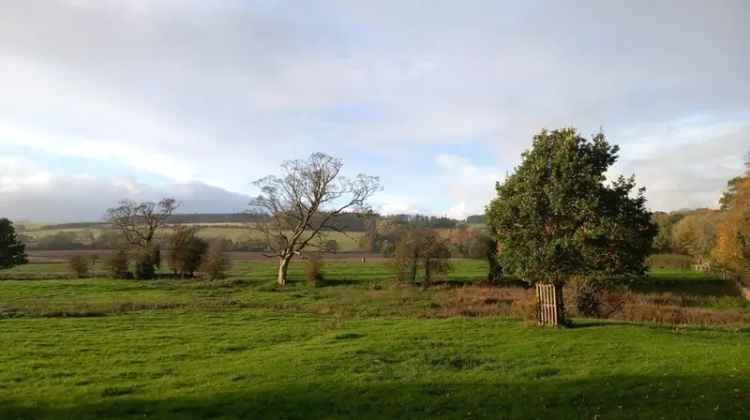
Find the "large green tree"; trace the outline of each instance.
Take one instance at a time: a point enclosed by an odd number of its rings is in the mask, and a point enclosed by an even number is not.
[[[579,135],[575,129],[568,128],[552,131],[543,131],[534,137],[532,148],[524,153],[521,165],[501,184],[497,184],[497,196],[487,208],[487,220],[498,236],[499,258],[506,272],[517,276],[530,283],[541,282],[562,285],[572,277],[599,278],[614,276],[641,276],[646,272],[645,260],[650,252],[657,229],[645,207],[644,189],[636,189],[635,178],[621,176],[607,184],[607,171],[617,160],[618,146],[610,145],[601,132],[589,140]]]
[[[14,267],[14,266],[24,264],[28,262],[24,244],[17,238],[15,228],[12,222],[6,218],[0,218],[0,269],[6,269]]]

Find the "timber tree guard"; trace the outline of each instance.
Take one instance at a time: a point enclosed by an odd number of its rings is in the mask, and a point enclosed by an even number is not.
[[[562,285],[556,285],[549,283],[536,283],[537,309],[537,317],[538,325],[543,326],[560,326],[566,324],[564,305],[563,289]]]

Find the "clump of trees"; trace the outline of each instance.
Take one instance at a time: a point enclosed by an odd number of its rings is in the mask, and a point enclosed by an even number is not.
[[[715,245],[717,226],[724,216],[721,212],[710,210],[699,210],[688,214],[683,217],[676,223],[672,226],[672,244],[671,248],[679,254],[690,255],[698,263],[707,262],[710,258],[711,252]]]
[[[426,288],[431,286],[435,276],[449,272],[452,268],[450,261],[450,250],[445,239],[441,238],[433,229],[413,228],[404,230],[396,244],[390,264],[398,280],[402,282],[416,283],[420,270],[424,273],[422,286]]]
[[[168,240],[170,251],[167,260],[169,267],[175,275],[182,278],[187,277],[192,278],[201,265],[204,257],[209,247],[208,242],[196,235],[197,229],[193,227],[185,226],[176,226],[174,231],[170,236]]]
[[[135,264],[134,276],[139,279],[150,279],[155,277],[157,269],[161,262],[161,256],[160,249],[155,240],[156,232],[164,226],[167,220],[178,207],[176,200],[169,198],[165,198],[158,203],[150,202],[137,203],[130,200],[122,200],[118,206],[107,210],[107,219],[120,233],[123,246],[129,257],[133,259]]]
[[[504,270],[532,284],[537,282],[554,284],[558,302],[562,302],[562,286],[573,278],[602,279],[613,276],[640,277],[646,273],[645,259],[649,255],[657,229],[645,207],[644,189],[637,189],[634,177],[626,178],[622,176],[607,185],[606,171],[617,161],[618,147],[609,144],[601,132],[589,140],[579,135],[574,128],[551,131],[543,131],[534,137],[532,148],[522,155],[522,164],[501,184],[496,184],[497,196],[487,208],[487,222],[496,233],[499,246],[498,258]],[[557,319],[564,319],[562,312]]]
[[[271,175],[260,179],[253,184],[260,189],[260,193],[251,203],[251,211],[268,216],[268,221],[256,223],[252,226],[263,235],[271,256],[278,258],[279,263],[277,277],[278,286],[283,287],[287,284],[289,263],[325,231],[338,229],[336,222],[339,217],[347,213],[366,213],[370,211],[368,201],[380,188],[379,178],[360,174],[351,180],[341,174],[343,166],[342,160],[320,153],[314,153],[308,159],[287,161],[282,164],[282,176]]]
[[[25,250],[25,244],[21,242],[17,236],[15,228],[12,222],[6,218],[0,218],[0,269],[8,269],[18,265],[26,264],[28,260]]]

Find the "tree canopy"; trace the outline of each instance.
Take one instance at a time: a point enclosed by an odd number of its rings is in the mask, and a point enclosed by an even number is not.
[[[534,137],[532,148],[522,155],[522,163],[505,181],[496,185],[497,196],[487,208],[487,220],[498,236],[500,262],[507,273],[516,275],[528,282],[543,282],[563,284],[572,276],[601,277],[617,275],[641,276],[646,272],[645,259],[649,253],[657,230],[645,205],[644,189],[637,189],[634,177],[619,177],[607,185],[607,171],[617,160],[618,146],[609,144],[602,133],[597,134],[590,140],[580,136],[575,129],[567,128],[553,131],[543,131]]]

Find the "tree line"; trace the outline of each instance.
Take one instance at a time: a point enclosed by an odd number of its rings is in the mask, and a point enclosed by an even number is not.
[[[490,267],[489,279],[496,279],[507,273],[530,283],[544,282],[560,286],[577,277],[596,283],[612,277],[641,278],[646,272],[646,258],[653,252],[679,252],[726,269],[740,277],[747,278],[750,230],[750,162],[745,174],[730,181],[719,210],[651,214],[646,208],[645,191],[636,187],[635,177],[619,177],[608,183],[606,173],[618,158],[619,147],[610,144],[601,132],[587,140],[574,129],[544,131],[534,137],[531,148],[522,155],[522,162],[502,184],[496,184],[497,196],[487,207],[486,215],[469,219],[473,222],[484,222],[487,229],[473,228],[444,217],[398,215],[383,217],[373,213],[369,200],[381,189],[378,177],[361,174],[349,179],[342,174],[343,161],[318,152],[306,159],[283,162],[280,175],[270,175],[255,182],[260,194],[251,201],[248,213],[255,216],[249,227],[259,232],[265,254],[278,260],[278,286],[286,285],[290,260],[320,252],[333,245],[324,239],[326,232],[359,229],[364,232],[358,244],[362,250],[390,255],[396,278],[416,282],[418,271],[428,285],[436,275],[450,271],[449,257],[464,256],[489,259]],[[161,243],[155,233],[168,225],[179,205],[171,198],[157,203],[124,201],[107,212],[108,223],[115,228],[117,248],[120,268],[129,267],[127,275],[139,278],[151,278],[161,262]],[[194,255],[209,255],[210,244],[197,236],[195,228],[179,227],[167,238],[170,268],[175,275],[190,276],[201,266],[194,261],[184,262]],[[215,255],[223,255],[227,245],[216,240]]]

